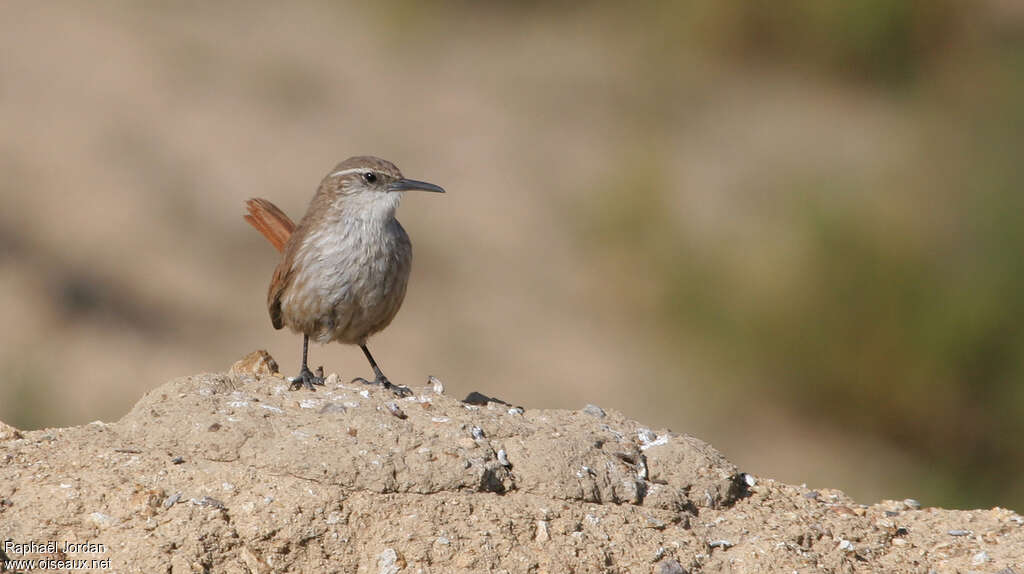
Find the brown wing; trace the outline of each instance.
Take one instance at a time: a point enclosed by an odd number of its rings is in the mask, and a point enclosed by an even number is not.
[[[256,229],[280,252],[284,253],[286,245],[296,227],[295,223],[281,210],[270,201],[260,198],[251,198],[246,203],[248,214],[244,215],[244,219]],[[292,276],[290,259],[287,255],[276,268],[269,287],[267,300],[269,313],[275,329],[280,329],[284,326],[281,314],[280,298]]]
[[[260,198],[253,198],[245,202],[249,213],[244,215],[244,219],[260,232],[279,252],[283,252],[284,248],[296,225],[286,214],[270,201]]]
[[[286,257],[276,268],[269,287],[267,298],[268,309],[273,325],[275,329],[280,329],[284,326],[281,312],[281,297],[285,289],[291,281],[292,275],[292,265],[289,257]]]

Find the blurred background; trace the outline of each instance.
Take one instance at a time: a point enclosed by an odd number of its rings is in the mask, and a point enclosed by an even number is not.
[[[770,3],[708,1],[592,4],[396,3],[4,2],[0,17],[0,419],[24,429],[120,419],[145,392],[178,375],[225,370],[248,351],[266,347],[289,375],[297,372],[302,338],[270,327],[264,295],[278,255],[241,217],[245,198],[266,196],[298,220],[322,177],[345,156],[370,153],[395,161],[407,176],[444,185],[447,196],[408,194],[399,214],[416,247],[414,273],[403,311],[371,347],[392,381],[419,386],[433,373],[458,397],[475,390],[530,408],[580,408],[590,403],[709,441],[749,473],[817,487],[839,487],[864,502],[913,496],[927,505],[1024,508],[1024,86],[1024,2],[782,0]],[[370,375],[358,347],[312,347],[310,362],[349,377]]]

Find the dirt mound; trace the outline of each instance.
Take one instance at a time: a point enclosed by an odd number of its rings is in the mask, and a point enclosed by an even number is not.
[[[432,383],[405,400],[373,387],[340,383],[334,375],[318,392],[290,391],[286,381],[272,373],[273,359],[257,356],[235,366],[229,374],[205,374],[173,380],[147,394],[122,421],[22,432],[0,423],[0,537],[4,560],[50,560],[6,565],[6,572],[39,569],[187,572],[655,572],[659,573],[804,571],[811,568],[828,572],[912,572],[943,571],[1024,572],[1024,519],[1009,510],[953,511],[920,507],[913,501],[859,505],[837,491],[813,491],[743,474],[704,441],[648,427],[592,405],[580,411],[531,410],[493,401],[474,405],[446,396]]]

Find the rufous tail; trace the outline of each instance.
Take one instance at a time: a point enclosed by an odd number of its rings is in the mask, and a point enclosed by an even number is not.
[[[260,198],[253,198],[246,201],[248,212],[243,218],[248,222],[266,238],[278,251],[283,252],[286,243],[294,230],[296,225],[286,214],[270,201]]]

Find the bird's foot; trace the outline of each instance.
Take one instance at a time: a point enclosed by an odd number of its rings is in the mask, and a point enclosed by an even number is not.
[[[407,387],[393,384],[388,380],[386,376],[378,375],[373,382],[361,377],[354,378],[351,382],[354,383],[358,382],[363,384],[378,385],[393,392],[397,397],[406,397],[410,396],[414,393]]]
[[[297,390],[303,387],[311,391],[315,391],[314,385],[324,385],[323,367],[318,367],[316,375],[304,365],[298,376],[290,378],[291,384],[290,390]]]

